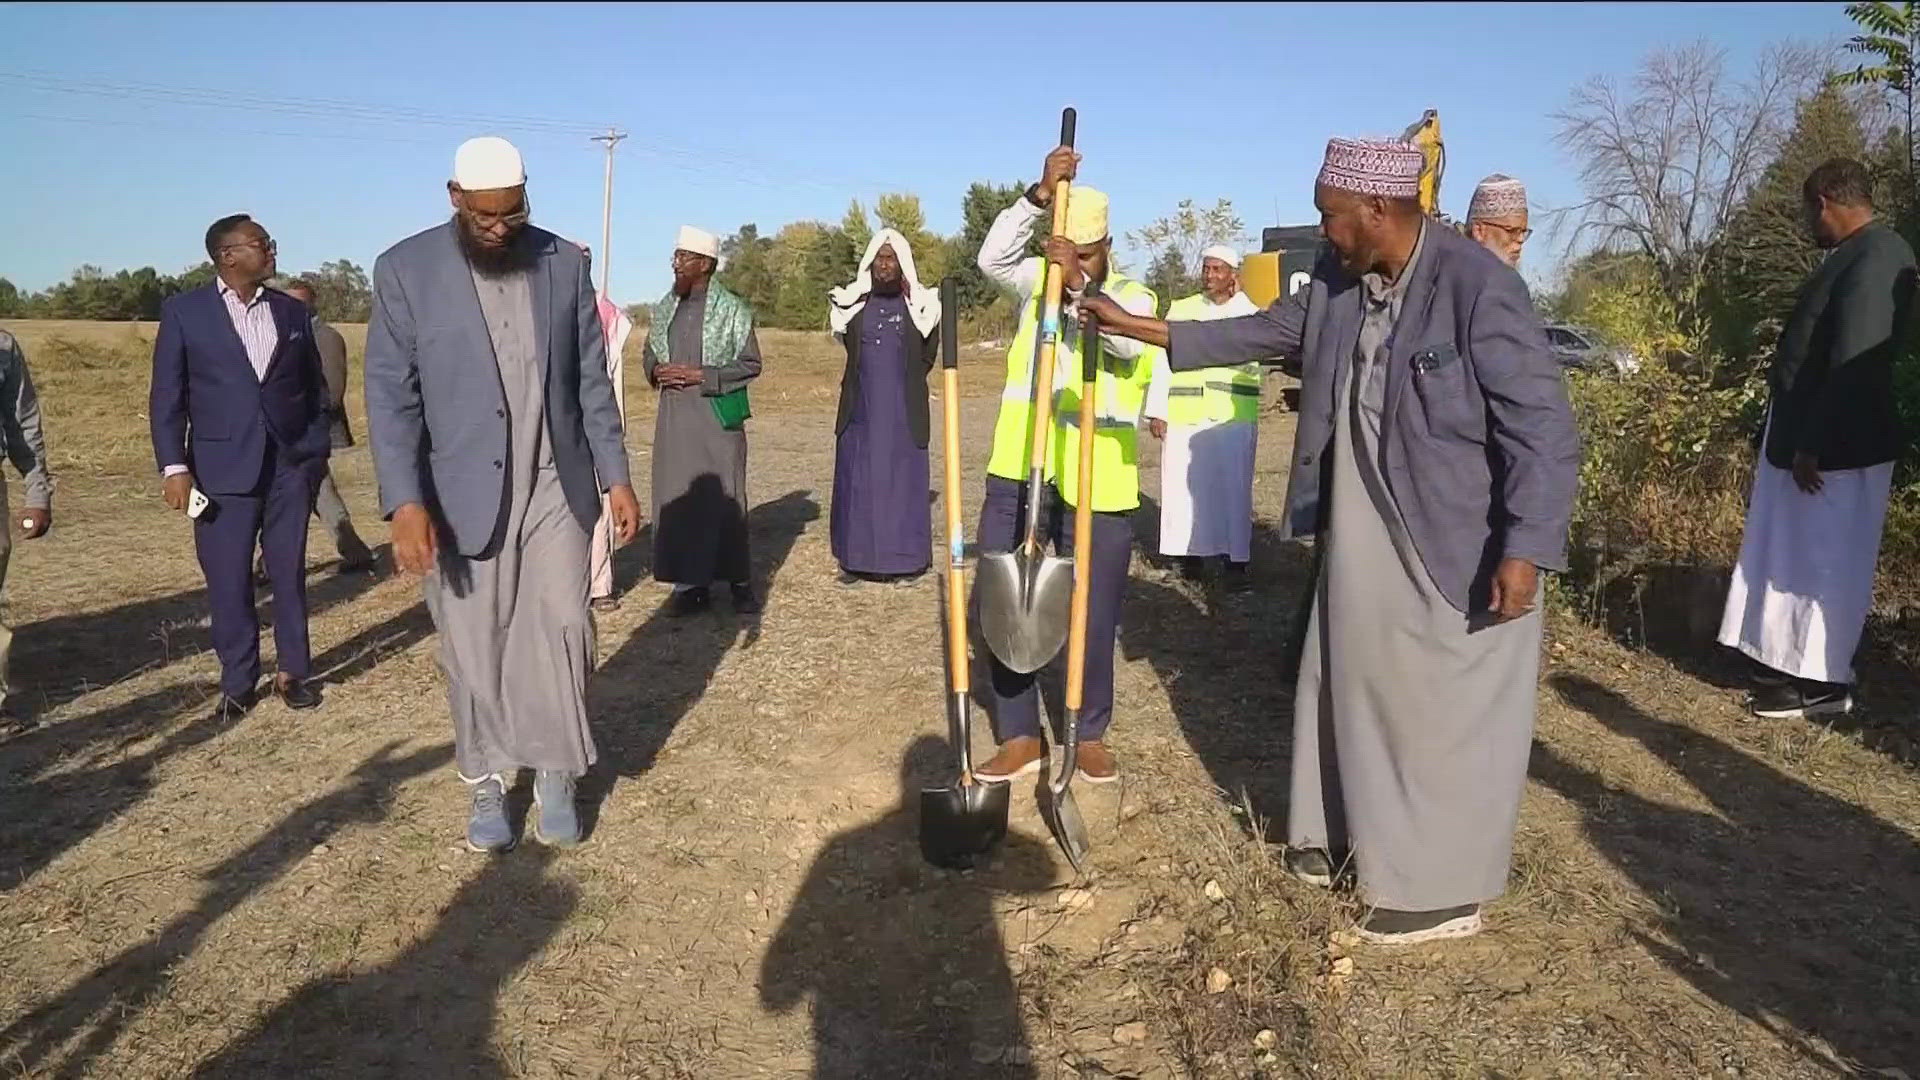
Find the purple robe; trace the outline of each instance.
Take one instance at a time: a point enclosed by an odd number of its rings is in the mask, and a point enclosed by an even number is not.
[[[858,391],[850,421],[837,438],[830,520],[831,547],[835,558],[846,572],[877,575],[912,574],[926,570],[931,563],[930,458],[928,449],[915,443],[906,414],[907,352],[920,344],[902,298],[874,296],[847,331],[860,333]]]

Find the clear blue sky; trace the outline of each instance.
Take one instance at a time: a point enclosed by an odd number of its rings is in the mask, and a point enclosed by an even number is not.
[[[920,194],[932,229],[953,232],[968,182],[1030,180],[1055,137],[1060,106],[1078,106],[1084,180],[1112,194],[1116,234],[1170,211],[1181,198],[1230,197],[1250,228],[1312,221],[1311,182],[1328,135],[1395,135],[1428,107],[1440,109],[1450,157],[1444,207],[1458,215],[1476,179],[1497,170],[1524,178],[1536,206],[1563,206],[1578,197],[1574,173],[1553,144],[1550,114],[1577,82],[1596,74],[1627,75],[1650,48],[1711,38],[1739,65],[1779,40],[1838,41],[1851,30],[1839,2],[1714,4],[992,5],[569,6],[565,5],[5,5],[0,17],[0,273],[25,289],[42,289],[83,263],[179,270],[199,260],[204,225],[226,212],[250,211],[278,238],[285,271],[346,257],[367,267],[386,245],[444,218],[452,150],[466,136],[495,132],[516,140],[527,156],[536,221],[599,247],[603,155],[587,136],[611,123],[633,136],[619,148],[615,196],[614,295],[630,303],[664,290],[673,228],[684,220],[723,234],[751,221],[767,232],[798,218],[838,220],[850,200],[902,189]],[[1528,252],[1536,278],[1554,261],[1542,236]],[[1048,38],[1078,41],[1046,51]]]

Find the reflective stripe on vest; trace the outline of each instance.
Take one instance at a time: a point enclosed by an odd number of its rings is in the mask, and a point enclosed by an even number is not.
[[[1184,427],[1204,427],[1220,423],[1257,421],[1262,368],[1258,361],[1241,365],[1171,373],[1168,382],[1167,420],[1171,424]],[[1218,312],[1224,316],[1226,311],[1209,303],[1205,296],[1196,294],[1177,300],[1169,307],[1168,320],[1202,319],[1210,312]]]
[[[1138,449],[1138,422],[1161,350],[1145,346],[1129,367],[1119,362],[1102,366],[1095,379],[1095,427],[1093,451],[1092,509],[1101,512],[1125,512],[1139,506]],[[1081,385],[1077,379],[1056,396],[1054,451],[1058,486],[1063,502],[1070,507],[1077,505],[1080,445],[1079,418]],[[1145,285],[1114,275],[1107,281],[1107,291],[1122,303],[1142,299],[1157,306],[1157,300]]]
[[[1168,383],[1167,419],[1170,424],[1195,427],[1230,422],[1255,422],[1258,418],[1261,374],[1257,363],[1228,368],[1212,368],[1195,371],[1171,373]]]

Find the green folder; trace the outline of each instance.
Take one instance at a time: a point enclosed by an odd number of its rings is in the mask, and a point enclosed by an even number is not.
[[[743,386],[732,391],[709,398],[713,411],[722,428],[729,431],[742,429],[746,420],[752,415],[749,403],[747,388]]]

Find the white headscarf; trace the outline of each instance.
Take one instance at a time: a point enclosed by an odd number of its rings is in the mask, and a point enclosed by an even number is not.
[[[900,264],[904,281],[908,286],[906,301],[909,314],[917,330],[923,335],[931,334],[940,323],[941,307],[938,291],[926,287],[918,280],[910,247],[905,237],[892,228],[882,228],[872,237],[851,284],[830,290],[830,329],[836,337],[843,335],[851,321],[864,307],[872,288],[870,268],[882,246],[891,246]]]
[[[1207,247],[1201,253],[1202,259],[1211,258],[1217,259],[1236,270],[1240,269],[1242,258],[1240,254],[1234,247],[1222,244],[1215,244]]]

